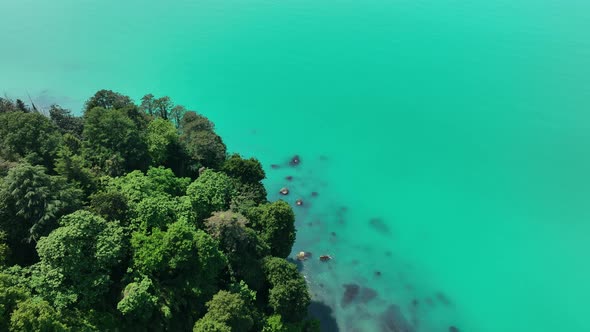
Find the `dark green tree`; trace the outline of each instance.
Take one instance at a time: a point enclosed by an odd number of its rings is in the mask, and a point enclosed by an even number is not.
[[[0,189],[0,206],[4,206],[9,215],[7,220],[3,218],[0,221],[0,228],[8,232],[8,241],[14,250],[24,240],[36,240],[41,236],[50,232],[55,226],[55,222],[58,218],[79,208],[81,204],[80,198],[82,194],[80,190],[69,184],[61,177],[49,176],[42,166],[34,166],[23,164],[11,169],[5,179],[4,184]]]
[[[196,323],[194,331],[198,331],[207,324],[216,325],[208,322],[213,322],[220,323],[220,324],[224,330],[224,325],[229,327],[230,331],[239,332],[248,332],[254,324],[252,313],[248,304],[239,294],[231,293],[227,291],[221,290],[207,303],[208,310],[205,316],[201,320]]]
[[[195,163],[197,167],[203,166],[216,169],[222,165],[226,157],[226,147],[221,138],[215,133],[213,124],[206,118],[193,112],[186,112],[182,119],[180,129],[181,133],[180,140],[184,146],[188,154]]]
[[[146,169],[149,163],[149,159],[145,134],[132,119],[128,117],[123,110],[118,109],[108,110],[104,108],[97,107],[86,111],[84,118],[85,123],[83,132],[84,140],[84,157],[95,165],[98,165],[103,172],[110,175],[121,175],[125,170],[142,169]]]
[[[79,139],[82,137],[82,132],[84,124],[83,122],[83,118],[72,115],[71,111],[63,108],[58,105],[52,105],[49,110],[49,115],[51,120],[59,129],[62,134],[68,133],[74,136]]]
[[[153,94],[147,94],[142,97],[141,102],[139,109],[150,116],[154,116],[156,111],[155,100],[155,98]]]
[[[152,321],[155,317],[159,300],[158,296],[155,293],[153,282],[147,277],[143,276],[142,278],[128,284],[123,291],[123,298],[117,303],[117,309],[132,323],[138,323],[140,324]]]
[[[311,298],[309,294],[305,280],[301,274],[299,274],[295,265],[283,259],[275,257],[266,257],[263,262],[263,267],[267,281],[271,288],[270,289],[268,302],[274,313],[280,315],[287,323],[294,323],[302,321],[307,315],[307,308],[311,302]]]
[[[131,98],[111,90],[107,90],[103,89],[96,92],[90,99],[86,101],[85,106],[85,113],[97,107],[105,109],[121,109],[133,105]]]
[[[48,119],[42,115],[37,113],[10,112],[6,113],[0,113],[0,157],[9,161],[17,161],[23,158],[33,164],[40,164],[52,170],[53,168],[53,163],[61,138],[58,128]]]
[[[90,201],[89,209],[93,212],[109,221],[113,221],[117,220],[126,224],[125,222],[128,218],[129,214],[129,209],[126,196],[121,192],[114,190],[105,190],[103,191],[99,191],[93,194],[89,197]]]
[[[209,218],[205,222],[205,229],[211,236],[219,242],[220,250],[227,256],[231,274],[237,279],[242,279],[251,287],[255,290],[259,290],[263,287],[264,279],[264,274],[261,266],[260,259],[269,254],[270,250],[266,244],[259,238],[255,231],[247,227],[248,222],[243,215],[229,211],[224,212],[216,212]]]
[[[91,308],[104,300],[104,295],[108,293],[112,282],[110,277],[113,270],[122,260],[125,248],[123,229],[115,223],[106,221],[102,218],[87,211],[78,211],[60,219],[60,227],[38,241],[37,248],[40,259],[40,269],[43,276],[42,291],[45,298],[53,300],[54,306],[65,307],[72,303],[81,308]]]
[[[248,211],[247,216],[252,223],[252,228],[256,230],[264,241],[271,247],[271,255],[285,258],[290,254],[296,237],[295,218],[293,211],[287,202],[280,200],[275,202],[261,205]]]
[[[238,179],[243,183],[258,183],[263,180],[266,176],[261,164],[257,159],[253,158],[248,159],[244,159],[238,154],[233,154],[225,160],[221,169],[222,171],[231,177]]]

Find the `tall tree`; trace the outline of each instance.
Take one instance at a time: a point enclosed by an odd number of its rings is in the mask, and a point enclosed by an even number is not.
[[[108,293],[112,281],[110,276],[115,266],[121,262],[125,248],[123,230],[118,224],[106,220],[87,211],[78,211],[60,219],[60,227],[56,229],[47,236],[40,239],[37,245],[37,249],[39,254],[41,271],[44,277],[43,288],[46,298],[54,300],[54,304],[58,306],[67,306],[69,301],[61,302],[63,298],[73,300],[74,304],[83,308],[91,308],[105,300],[104,295]]]
[[[10,112],[6,113],[0,113],[0,157],[10,161],[17,161],[22,158],[33,164],[41,164],[49,169],[53,169],[53,163],[61,138],[58,128],[48,119],[43,115],[36,113]]]
[[[122,174],[124,170],[143,169],[147,169],[149,158],[147,152],[147,145],[144,132],[139,129],[134,121],[127,116],[123,110],[116,109],[108,110],[103,108],[95,107],[85,113],[85,123],[83,132],[85,149],[84,154],[85,158],[101,168],[103,172],[112,175],[118,175]]]
[[[24,164],[11,169],[5,179],[5,183],[0,190],[0,204],[5,206],[10,215],[9,220],[1,220],[0,228],[4,229],[9,234],[9,243],[16,246],[25,239],[32,241],[54,229],[56,220],[64,214],[71,212],[80,207],[81,191],[66,182],[60,177],[47,175],[43,167]]]
[[[96,92],[90,99],[86,101],[85,106],[85,112],[87,112],[95,107],[99,107],[105,109],[121,109],[133,105],[131,98],[111,90],[107,90],[103,89]]]
[[[233,183],[229,177],[223,173],[207,170],[203,172],[199,178],[189,185],[187,192],[187,196],[189,196],[193,203],[196,212],[200,219],[208,218],[212,212],[228,210],[231,200],[234,188]]]
[[[58,105],[52,105],[49,110],[49,114],[50,118],[54,124],[58,127],[62,134],[68,133],[80,139],[82,135],[83,125],[83,118],[72,115],[71,111],[63,108]]]
[[[286,202],[280,200],[275,202],[261,205],[248,211],[247,216],[252,223],[252,228],[256,230],[263,240],[270,246],[272,255],[278,257],[286,258],[291,252],[296,237],[295,218],[293,210]]]
[[[182,119],[180,129],[181,133],[180,140],[191,158],[196,164],[199,167],[203,166],[216,169],[220,168],[226,157],[226,147],[221,138],[215,133],[213,124],[206,118],[193,112],[187,112]]]
[[[178,141],[178,135],[176,130],[170,121],[159,118],[150,122],[147,127],[147,144],[149,153],[152,160],[152,165],[158,166],[159,165],[165,165],[171,158],[175,151],[174,149],[177,145]]]
[[[208,309],[207,314],[196,323],[195,327],[195,331],[200,330],[209,324],[214,325],[215,323],[229,327],[231,331],[240,332],[248,332],[254,324],[254,322],[250,308],[247,302],[238,294],[222,290],[217,293],[207,304]]]

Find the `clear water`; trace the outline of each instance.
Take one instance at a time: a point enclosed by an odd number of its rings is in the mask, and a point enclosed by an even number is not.
[[[85,98],[101,87],[117,90],[139,99],[145,92],[172,96],[176,102],[201,111],[213,120],[231,150],[256,155],[266,164],[271,198],[275,199],[286,175],[293,175],[291,202],[302,196],[306,206],[297,208],[299,232],[295,249],[331,254],[335,259],[326,265],[312,259],[303,267],[316,299],[329,305],[341,330],[379,331],[379,315],[391,304],[398,305],[408,320],[418,322],[421,331],[447,331],[451,323],[464,331],[590,331],[588,299],[590,295],[590,174],[590,2],[578,0],[456,1],[445,0],[289,1],[268,0],[230,1],[1,0],[0,5],[0,91],[16,97],[28,94],[39,104],[59,103],[79,110]],[[373,301],[341,307],[342,285],[352,283],[375,289],[379,294]],[[300,168],[271,169],[269,165],[285,163],[294,153],[302,156]],[[436,293],[442,293],[449,303],[444,304]]]

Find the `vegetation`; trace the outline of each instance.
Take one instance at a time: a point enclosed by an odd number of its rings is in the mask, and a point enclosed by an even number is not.
[[[268,202],[262,181],[265,174],[260,162],[254,158],[246,159],[237,154],[228,155],[222,138],[216,134],[213,123],[204,116],[173,103],[169,97],[144,96],[137,106],[130,97],[108,90],[100,90],[87,101],[81,117],[54,104],[45,114],[23,102],[0,98],[0,330],[5,331],[277,331],[318,331],[318,323],[306,317],[310,298],[305,280],[294,265],[286,261],[295,240],[294,212],[284,201]]]

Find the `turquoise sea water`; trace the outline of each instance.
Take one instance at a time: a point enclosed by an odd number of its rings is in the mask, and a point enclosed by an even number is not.
[[[59,103],[78,111],[85,99],[100,88],[114,89],[138,99],[144,94],[169,95],[178,103],[205,113],[215,122],[229,149],[257,156],[266,166],[270,199],[278,199],[277,190],[287,184],[292,190],[289,200],[304,198],[304,207],[296,207],[299,230],[294,252],[304,250],[335,257],[325,265],[313,259],[302,266],[317,301],[328,305],[341,331],[381,331],[383,314],[393,303],[419,331],[447,331],[452,324],[464,331],[589,331],[590,249],[590,2],[577,0],[458,1],[442,0],[342,1],[276,0],[228,1],[2,0],[0,4],[0,91],[16,98],[29,94],[37,104]],[[365,303],[359,298],[343,308],[344,283],[375,289],[377,297]],[[297,169],[283,165],[296,153],[303,161]],[[294,176],[292,183],[283,177]]]

